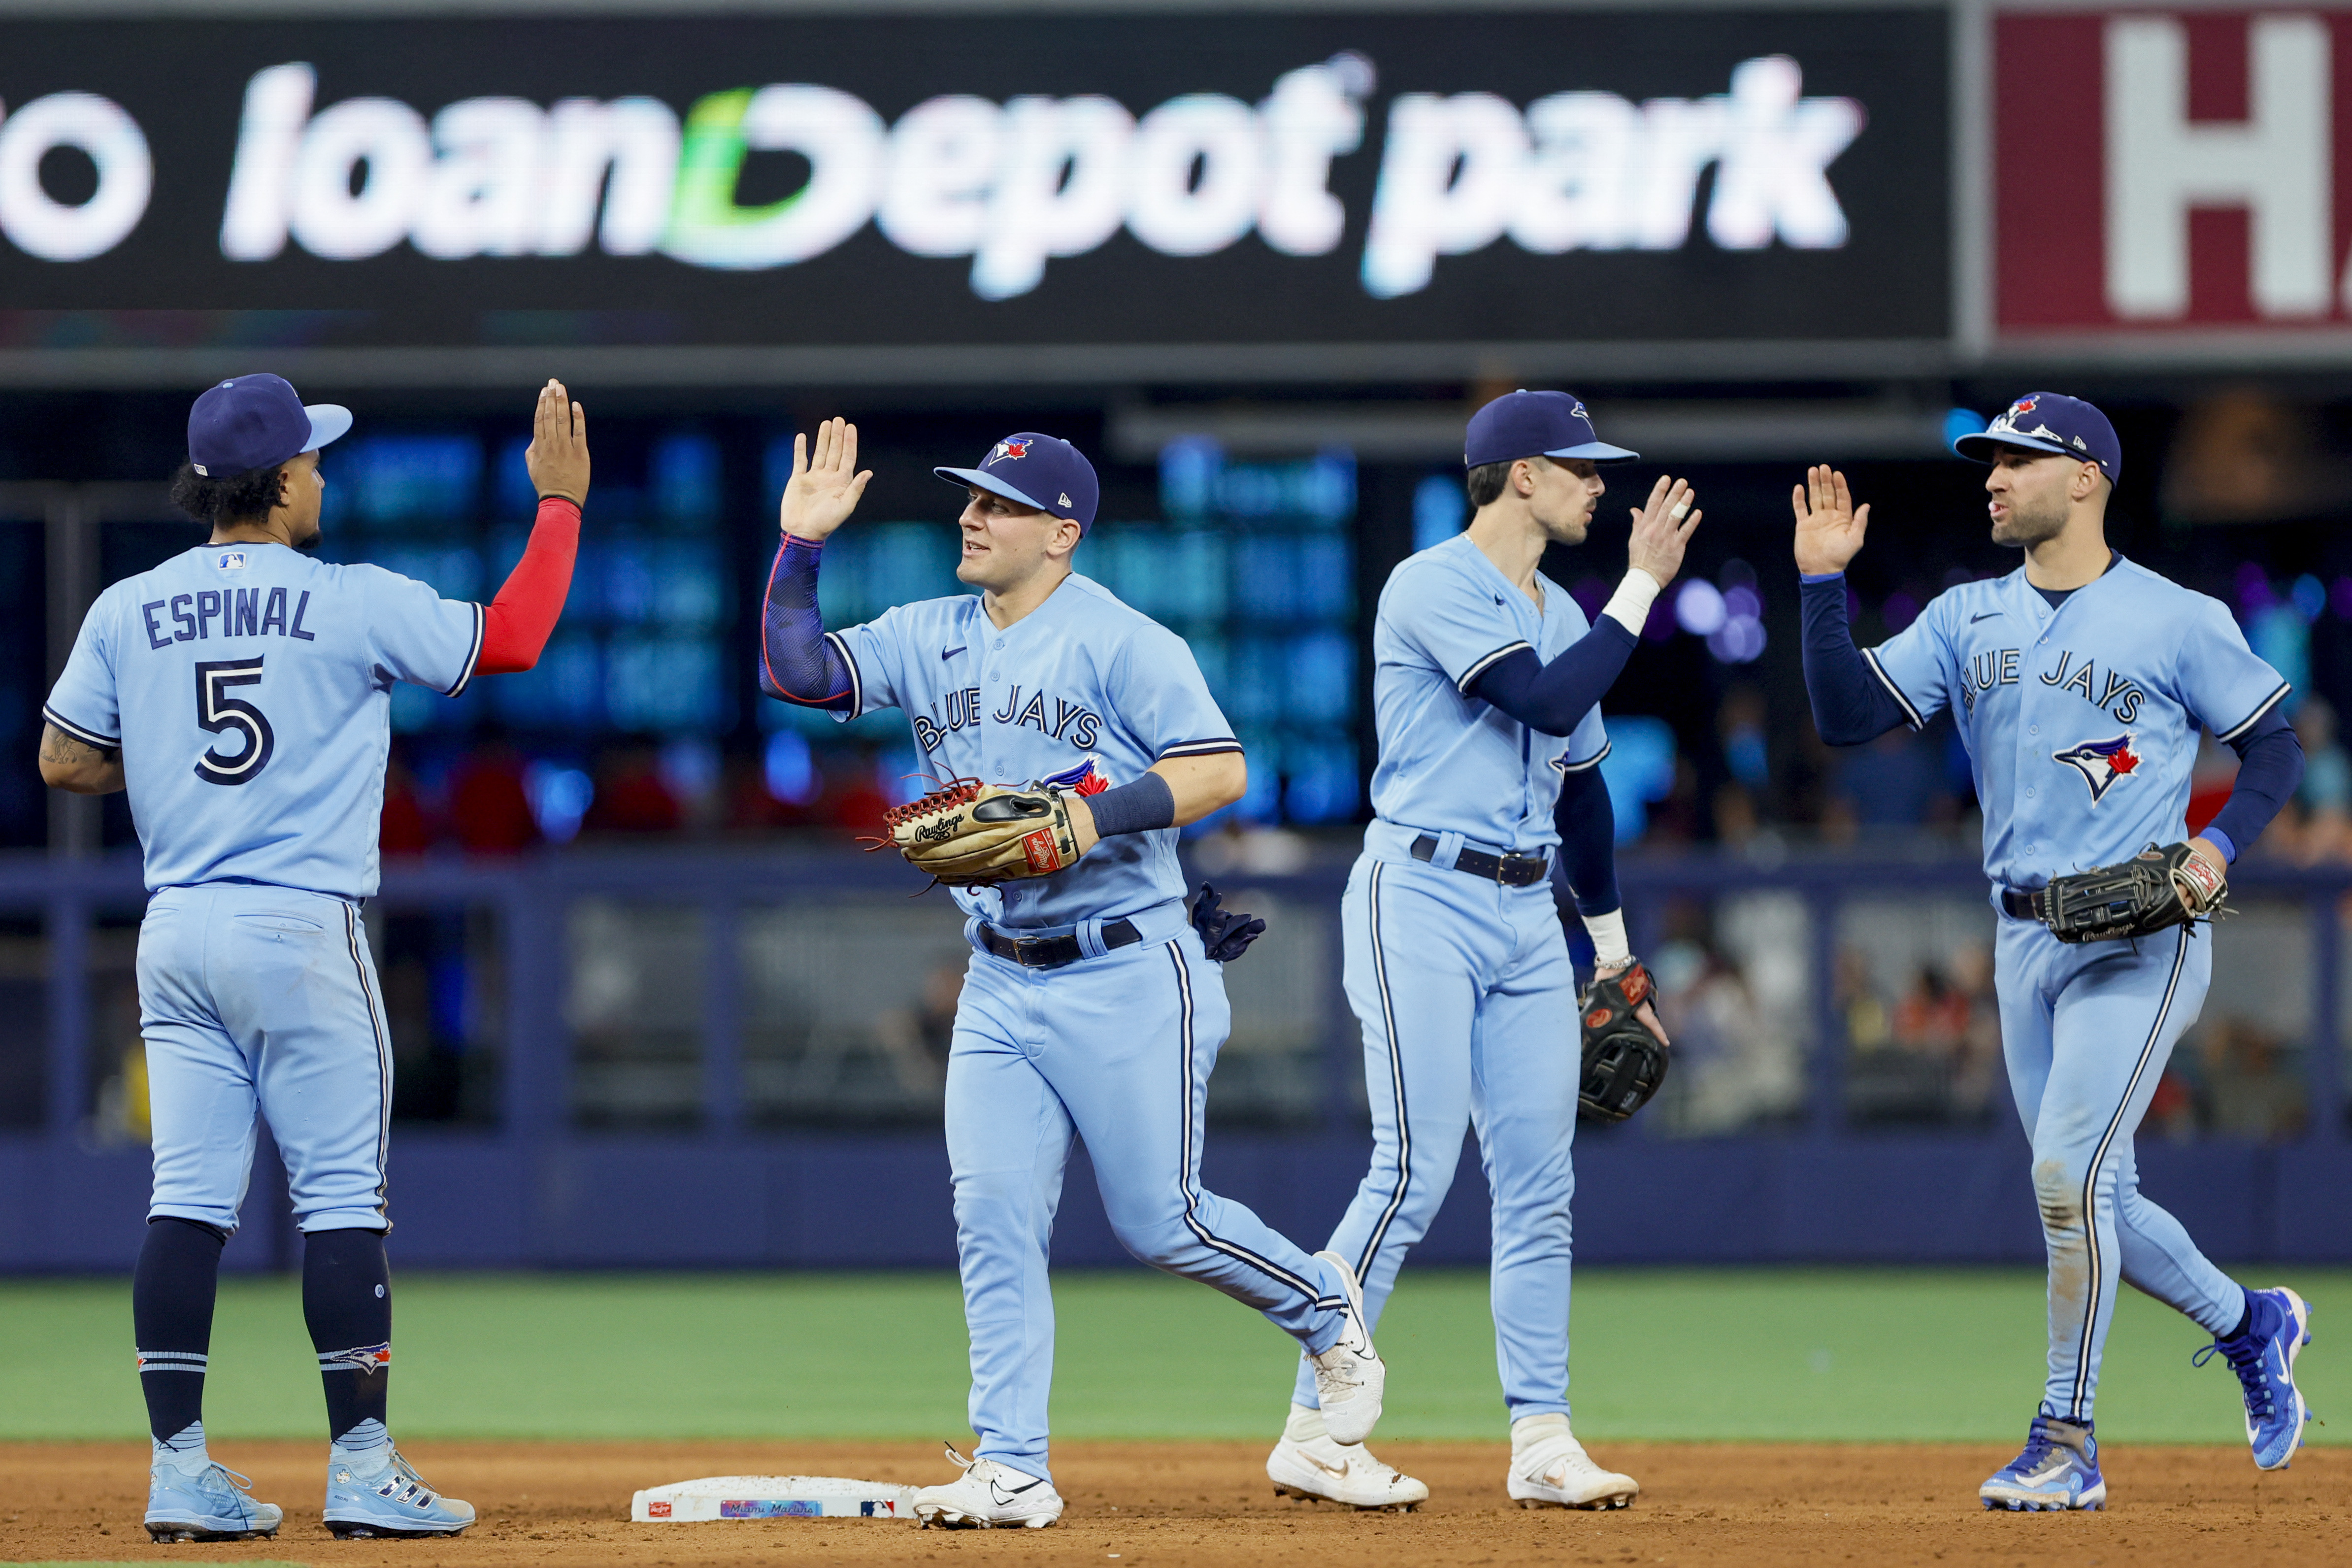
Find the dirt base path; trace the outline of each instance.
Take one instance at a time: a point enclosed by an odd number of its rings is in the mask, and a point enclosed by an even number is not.
[[[146,1449],[131,1445],[0,1445],[0,1561],[270,1561],[353,1565],[845,1563],[917,1561],[1138,1565],[1658,1563],[1773,1568],[1781,1564],[2070,1564],[2308,1563],[2335,1558],[2352,1533],[2352,1449],[2305,1449],[2287,1472],[2256,1472],[2243,1448],[2126,1447],[2107,1455],[2108,1512],[2068,1515],[1986,1515],[1975,1504],[1973,1488],[2012,1451],[1969,1446],[1600,1445],[1598,1458],[1637,1477],[1645,1489],[1631,1510],[1605,1514],[1517,1509],[1504,1497],[1502,1446],[1396,1444],[1377,1451],[1430,1483],[1433,1499],[1414,1515],[1371,1515],[1276,1499],[1263,1474],[1264,1447],[1231,1444],[1068,1444],[1056,1452],[1057,1480],[1070,1506],[1059,1528],[1038,1531],[921,1531],[909,1524],[782,1521],[667,1525],[628,1523],[628,1495],[638,1488],[712,1474],[819,1473],[929,1485],[952,1474],[928,1445],[722,1443],[579,1445],[418,1443],[410,1454],[431,1480],[476,1503],[486,1521],[454,1542],[334,1542],[319,1523],[324,1455],[313,1445],[247,1443],[223,1449],[288,1516],[278,1541],[159,1548],[142,1530]]]

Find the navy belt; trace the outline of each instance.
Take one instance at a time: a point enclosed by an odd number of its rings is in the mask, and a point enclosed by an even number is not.
[[[993,928],[982,923],[978,933],[981,945],[994,956],[1032,969],[1052,969],[1068,965],[1086,956],[1075,933],[1036,938],[1013,938],[1002,935]],[[1140,932],[1130,920],[1122,919],[1104,924],[1101,934],[1102,946],[1108,950],[1136,944],[1142,940]]]
[[[1549,857],[1511,854],[1497,856],[1465,847],[1457,851],[1452,868],[1511,887],[1527,887],[1543,881],[1549,873]],[[1433,862],[1440,843],[1434,836],[1423,835],[1411,846],[1412,858],[1423,862]]]
[[[2000,908],[2012,918],[2046,921],[2047,890],[2028,890],[2002,888],[2000,897]]]

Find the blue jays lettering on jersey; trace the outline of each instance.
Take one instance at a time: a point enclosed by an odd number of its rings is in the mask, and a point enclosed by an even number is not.
[[[106,589],[93,605],[43,713],[51,724],[90,745],[120,748],[150,889],[236,879],[360,899],[375,893],[390,689],[401,679],[456,697],[467,687],[482,649],[483,607],[441,598],[427,585],[371,565],[325,563],[278,543],[251,542],[195,547]]]
[[[1085,792],[1132,782],[1162,758],[1239,750],[1185,643],[1085,576],[1073,574],[1029,615],[1001,631],[988,619],[976,595],[936,599],[892,608],[875,620],[829,636],[852,672],[852,703],[844,719],[894,705],[907,710],[933,775],[1017,784],[1058,784]],[[1183,897],[1175,828],[1105,837],[1075,866],[1055,876],[954,892],[965,911],[1010,927],[1045,927],[1127,916]]]
[[[2111,569],[2052,608],[2019,570],[2002,578],[1960,584],[1937,597],[1909,627],[1864,655],[1916,727],[1955,702],[1984,816],[1984,868],[1994,884],[2031,889],[2065,872],[2120,862],[2149,845],[2181,840],[2200,728],[2226,742],[2250,728],[2286,695],[2289,683],[2251,650],[2224,605],[2119,557]]]
[[[1568,593],[1538,574],[1544,603],[1540,611],[1465,533],[1412,557],[1396,567],[1381,596],[1374,632],[1376,718],[1381,756],[1370,790],[1375,811],[1382,820],[1434,832],[1459,832],[1474,844],[1526,853],[1546,850],[1559,842],[1553,814],[1564,772],[1593,767],[1607,753],[1608,741],[1597,704],[1565,739],[1537,733],[1466,690],[1488,667],[1523,647],[1548,663],[1588,633],[1589,621]],[[1517,789],[1496,787],[1497,779],[1516,782]]]

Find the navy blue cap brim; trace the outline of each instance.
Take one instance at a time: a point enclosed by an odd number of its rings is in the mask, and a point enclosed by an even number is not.
[[[1979,432],[1955,438],[1951,445],[1956,455],[1976,461],[1989,464],[1994,461],[2002,447],[2024,449],[2073,458],[2082,461],[2096,461],[2087,455],[2053,440],[2029,437],[2011,433],[1994,435],[1989,432]]]
[[[1639,453],[1605,443],[1596,441],[1575,447],[1544,452],[1544,456],[1557,459],[1587,460],[1601,463],[1618,463],[1639,460]]]
[[[305,451],[317,450],[347,434],[353,426],[353,416],[349,409],[339,405],[304,405],[304,413],[309,416],[310,427]]]
[[[1043,501],[1020,490],[1005,480],[979,469],[941,467],[933,469],[935,475],[949,482],[977,487],[1003,498],[1066,521],[1078,521],[1066,510]]]

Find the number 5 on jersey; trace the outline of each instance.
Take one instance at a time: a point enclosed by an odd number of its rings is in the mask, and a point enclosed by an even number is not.
[[[221,785],[240,785],[255,778],[270,759],[274,746],[274,734],[263,712],[252,703],[228,694],[231,688],[260,683],[265,658],[257,654],[248,658],[195,663],[196,722],[205,731],[220,736],[241,731],[246,742],[236,753],[225,755],[216,745],[197,759],[194,772],[203,781]]]

